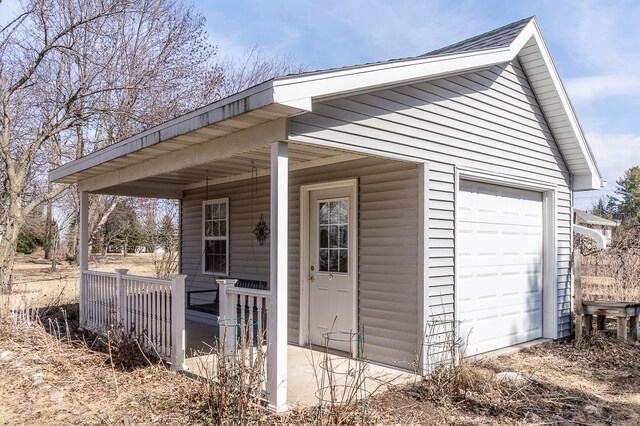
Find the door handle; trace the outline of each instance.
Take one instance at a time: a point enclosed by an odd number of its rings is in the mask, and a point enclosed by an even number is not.
[[[313,283],[315,281],[315,277],[311,275],[308,279],[310,283]]]

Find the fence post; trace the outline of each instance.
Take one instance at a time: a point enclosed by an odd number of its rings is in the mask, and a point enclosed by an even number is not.
[[[171,284],[171,335],[172,339],[171,344],[171,357],[172,369],[177,370],[186,370],[185,359],[186,346],[185,329],[185,280],[187,276],[182,274],[172,275]]]
[[[128,329],[129,325],[124,322],[125,311],[126,295],[125,289],[122,280],[122,275],[126,275],[129,269],[116,269],[116,313],[117,323],[121,323],[125,330],[125,331],[129,331]]]

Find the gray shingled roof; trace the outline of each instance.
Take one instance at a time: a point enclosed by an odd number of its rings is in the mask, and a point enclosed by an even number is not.
[[[281,77],[288,77],[305,75],[360,68],[375,65],[397,62],[412,60],[422,57],[444,55],[499,48],[509,46],[512,41],[517,37],[522,30],[534,17],[532,16],[470,38],[464,40],[448,46],[434,50],[425,54],[413,57],[399,58],[346,66],[314,70],[289,74]]]
[[[445,55],[459,53],[492,49],[503,47],[508,47],[519,34],[522,30],[534,17],[530,17],[521,20],[487,32],[464,40],[429,52],[420,56],[424,57],[429,56]]]

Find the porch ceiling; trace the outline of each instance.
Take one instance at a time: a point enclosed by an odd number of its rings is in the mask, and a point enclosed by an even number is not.
[[[146,197],[181,198],[183,191],[200,187],[247,179],[252,176],[252,164],[256,167],[258,176],[267,176],[270,171],[270,145],[264,145],[248,151],[222,159],[187,167],[167,173],[163,173],[126,183],[102,188],[92,192],[97,193]],[[290,142],[288,152],[290,170],[297,170],[358,159],[366,156],[328,148]]]

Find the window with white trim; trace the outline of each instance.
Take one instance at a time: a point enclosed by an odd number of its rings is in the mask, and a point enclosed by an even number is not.
[[[228,242],[229,226],[229,207],[228,198],[223,199],[210,200],[203,203],[203,243],[204,247],[203,272],[218,275],[228,275],[229,271],[229,246]]]

